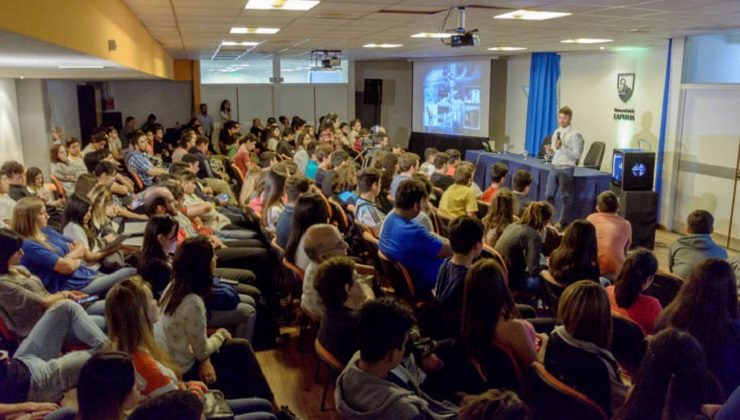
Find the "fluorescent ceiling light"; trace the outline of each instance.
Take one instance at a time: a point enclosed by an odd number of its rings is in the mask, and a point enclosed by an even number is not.
[[[248,0],[245,9],[264,10],[280,10],[303,11],[309,10],[319,4],[319,0]]]
[[[448,38],[454,35],[455,34],[449,33],[437,33],[421,32],[423,33],[418,33],[410,36],[413,38]]]
[[[281,30],[278,28],[256,27],[258,28],[244,27],[233,27],[229,30],[231,34],[275,34]]]
[[[239,42],[231,41],[224,41],[220,44],[223,46],[256,46],[260,44],[260,42],[252,41]]]
[[[366,44],[362,46],[365,48],[395,48],[400,47],[403,45],[401,44],[396,44],[384,43],[380,44],[370,43],[371,44]]]
[[[504,19],[527,20],[533,20],[538,21],[545,20],[567,16],[571,15],[571,13],[559,12],[538,11],[528,10],[517,10],[514,11],[495,16],[494,15],[494,19]]]
[[[524,47],[509,47],[503,46],[505,47],[492,47],[487,49],[490,51],[518,51],[525,50],[528,48]]]
[[[101,65],[59,65],[58,68],[61,69],[102,69],[105,67]]]
[[[575,39],[570,39],[562,40],[561,43],[570,44],[591,44],[606,43],[614,41],[611,39],[606,39],[586,38],[579,38]]]

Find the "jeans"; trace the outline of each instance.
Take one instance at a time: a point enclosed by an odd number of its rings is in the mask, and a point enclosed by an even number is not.
[[[241,303],[239,303],[235,309],[227,311],[219,310],[211,310],[209,316],[207,324],[209,328],[234,328],[234,337],[247,339],[251,342],[253,339],[256,320],[256,303],[252,297],[240,294],[239,296]]]
[[[127,267],[118,270],[114,273],[97,277],[91,282],[80,290],[81,291],[90,295],[98,295],[102,301],[105,297],[106,292],[116,284],[134,275],[137,273],[136,268],[131,267]]]
[[[81,306],[74,302],[66,300],[57,303],[46,312],[22,342],[14,357],[28,368],[31,376],[31,383],[28,397],[28,401],[57,401],[65,391],[72,388],[76,385],[80,370],[92,354],[104,348],[108,339],[89,317]],[[69,335],[90,346],[92,350],[70,352],[59,357],[63,344]]]
[[[572,221],[572,207],[574,180],[574,172],[575,168],[570,166],[563,166],[555,165],[550,171],[548,175],[546,187],[546,199],[555,207],[555,198],[558,191],[560,192],[562,203],[560,215],[556,219],[564,226]]]
[[[234,414],[234,420],[272,420],[276,419],[271,402],[261,398],[243,398],[239,399],[226,400]]]

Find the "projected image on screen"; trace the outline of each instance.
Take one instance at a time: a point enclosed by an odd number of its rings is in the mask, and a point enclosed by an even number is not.
[[[431,133],[464,135],[486,137],[488,130],[488,99],[490,62],[482,61],[460,61],[458,62],[434,62],[414,64],[414,130]]]

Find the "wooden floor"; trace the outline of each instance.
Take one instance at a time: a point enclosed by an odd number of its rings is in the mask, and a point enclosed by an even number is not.
[[[290,335],[290,339],[275,350],[259,352],[257,356],[280,405],[288,405],[301,419],[340,419],[334,409],[333,386],[330,386],[326,404],[328,411],[320,412],[321,399],[326,370],[322,368],[319,383],[314,383],[314,371],[316,363],[316,358],[313,348],[314,335],[310,333],[303,353],[297,347],[298,327],[285,327],[280,330]],[[668,245],[679,237],[679,234],[659,230],[656,234],[656,242],[654,252],[659,262],[660,269],[668,270]],[[737,252],[729,251],[730,255],[737,255]]]

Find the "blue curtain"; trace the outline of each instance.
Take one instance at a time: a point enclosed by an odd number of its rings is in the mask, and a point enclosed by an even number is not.
[[[557,53],[547,52],[545,53],[533,53],[531,58],[530,79],[526,126],[525,147],[530,155],[537,155],[545,137],[552,134],[557,124],[557,83],[560,73],[560,57]]]

